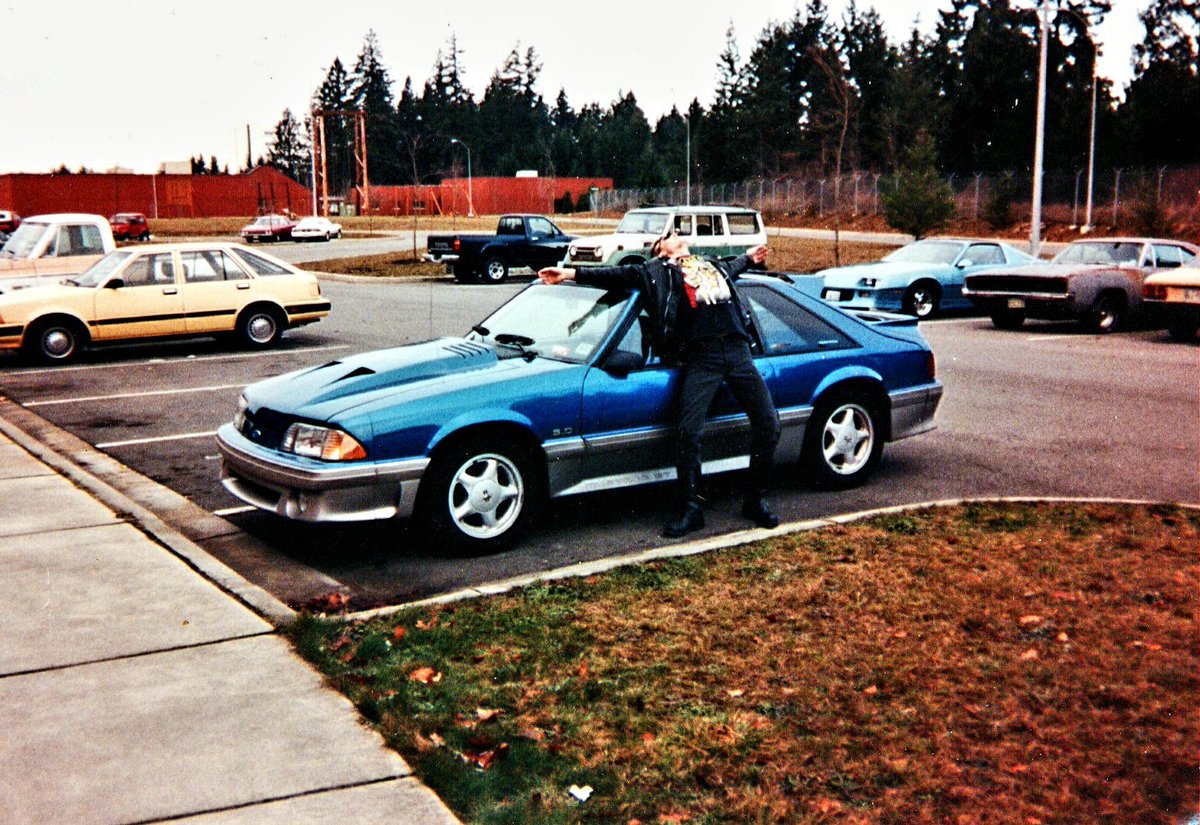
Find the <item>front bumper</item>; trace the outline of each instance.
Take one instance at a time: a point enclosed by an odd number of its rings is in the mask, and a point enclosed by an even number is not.
[[[849,309],[896,312],[902,309],[903,290],[896,288],[880,289],[857,287],[823,287],[821,291],[821,299],[842,309]]]
[[[328,463],[268,450],[247,439],[229,422],[217,431],[217,444],[223,459],[222,485],[245,503],[293,520],[313,522],[343,522],[385,519],[412,516],[419,483],[429,462],[425,457],[397,461]]]

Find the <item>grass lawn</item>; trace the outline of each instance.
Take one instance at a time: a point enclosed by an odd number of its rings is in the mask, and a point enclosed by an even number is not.
[[[971,504],[888,515],[853,524],[784,536],[729,550],[636,566],[584,579],[561,580],[494,597],[409,610],[364,621],[306,617],[291,630],[296,645],[460,816],[470,822],[553,823],[565,822],[1126,823],[1179,823],[1198,806],[1200,643],[1197,631],[1197,585],[1200,580],[1200,512],[1167,506]]]

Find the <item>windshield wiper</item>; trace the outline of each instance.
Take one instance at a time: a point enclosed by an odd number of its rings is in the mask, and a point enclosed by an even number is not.
[[[506,333],[499,333],[494,336],[493,340],[499,345],[518,349],[526,360],[531,361],[538,356],[538,352],[528,349],[535,344],[534,339],[521,335]]]
[[[490,334],[490,331],[485,327],[479,324],[471,326],[471,331],[475,332],[481,336],[486,337]]]

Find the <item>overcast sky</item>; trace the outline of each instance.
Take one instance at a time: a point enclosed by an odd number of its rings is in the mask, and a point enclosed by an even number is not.
[[[798,0],[676,0],[672,2],[544,0],[358,0],[354,3],[211,0],[207,3],[134,0],[0,1],[0,30],[5,42],[0,80],[0,172],[45,172],[64,164],[101,171],[119,165],[140,172],[154,172],[162,162],[212,155],[235,172],[245,161],[249,126],[254,157],[265,153],[267,136],[287,106],[300,116],[336,56],[351,69],[368,30],[374,29],[397,96],[407,75],[418,91],[453,33],[461,50],[466,82],[478,100],[493,72],[515,45],[534,48],[543,65],[538,91],[551,103],[562,87],[575,110],[593,101],[607,107],[622,92],[633,91],[651,124],[674,105],[682,109],[695,97],[708,106],[716,83],[716,66],[731,22],[744,61],[766,24],[792,17]],[[1150,0],[1113,0],[1114,9],[1096,33],[1102,49],[1101,70],[1121,91],[1130,79],[1131,48],[1144,34],[1136,15]],[[894,42],[905,40],[914,26],[931,33],[944,0],[860,0],[860,8],[877,7]],[[848,0],[827,0],[832,19],[840,19]],[[1013,0],[1031,7],[1035,0]]]

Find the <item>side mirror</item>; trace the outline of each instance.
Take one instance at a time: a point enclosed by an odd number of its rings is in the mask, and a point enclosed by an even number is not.
[[[961,269],[968,268],[974,266],[974,262],[970,258],[965,258],[960,260],[956,266]]]
[[[608,356],[603,366],[604,371],[618,377],[624,377],[641,368],[645,364],[642,355],[623,350],[617,350]]]
[[[104,289],[113,289],[113,290],[122,288],[125,284],[122,278],[112,278],[104,284]]]

